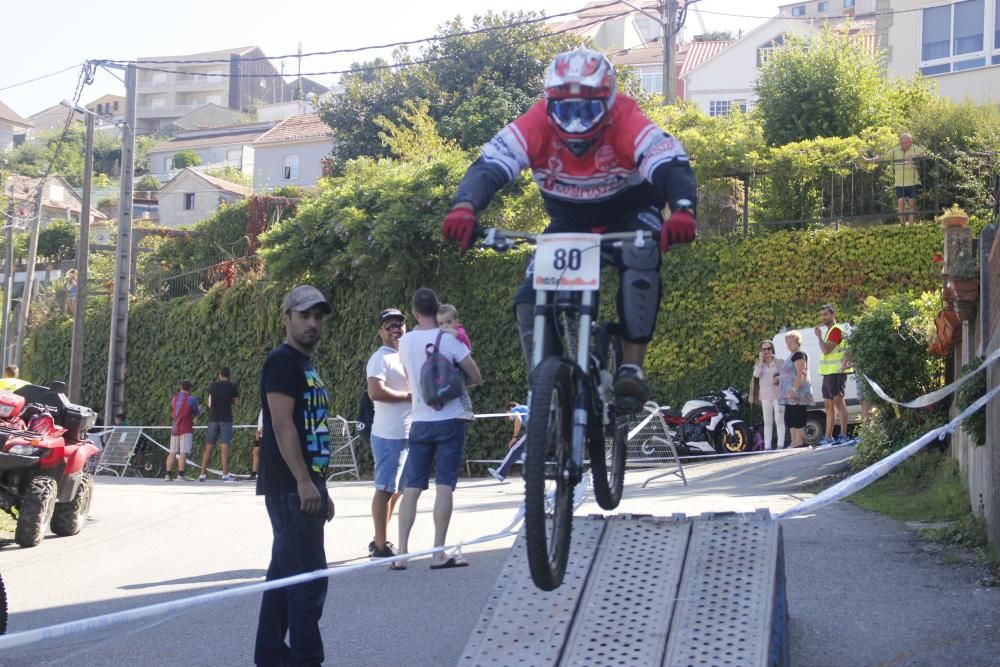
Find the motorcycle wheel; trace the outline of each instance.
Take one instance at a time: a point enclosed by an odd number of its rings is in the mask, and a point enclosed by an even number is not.
[[[627,453],[628,432],[630,423],[629,415],[612,409],[610,423],[599,431],[600,437],[589,437],[588,446],[595,498],[600,507],[606,510],[613,510],[619,505],[622,495]],[[611,326],[605,322],[598,326],[595,336],[596,352],[602,367],[614,377],[621,359],[622,349],[620,337],[611,330]]]
[[[31,481],[21,504],[15,531],[15,542],[23,548],[30,548],[38,545],[44,537],[46,527],[49,525],[55,506],[58,487],[57,482],[54,478],[44,475],[37,475]]]
[[[561,358],[551,357],[544,360],[533,372],[532,392],[526,441],[526,459],[524,468],[525,490],[525,535],[529,569],[535,585],[542,590],[553,590],[561,585],[565,573],[570,545],[573,504],[573,486],[572,471],[572,437],[573,383],[571,366]]]
[[[729,454],[736,453],[743,453],[749,451],[751,446],[750,432],[746,424],[742,422],[733,423],[733,434],[731,435],[723,428],[719,437],[719,442],[721,453]]]
[[[75,535],[81,531],[89,513],[94,487],[94,477],[90,474],[84,474],[75,496],[71,501],[56,504],[51,521],[51,528],[53,533],[59,536],[68,536]]]
[[[163,457],[157,452],[145,448],[135,454],[135,465],[138,472],[141,477],[150,478],[159,478],[162,476],[164,463]]]

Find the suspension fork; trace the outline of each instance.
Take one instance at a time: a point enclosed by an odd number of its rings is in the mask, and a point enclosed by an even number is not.
[[[592,320],[592,308],[594,301],[594,292],[586,291],[581,293],[579,316],[574,384],[575,388],[572,439],[574,470],[574,483],[579,479],[585,455],[588,431],[588,420],[591,404],[590,369],[590,344]]]

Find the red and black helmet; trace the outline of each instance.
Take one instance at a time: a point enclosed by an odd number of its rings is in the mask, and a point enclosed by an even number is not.
[[[617,93],[615,71],[605,54],[583,47],[574,50],[557,55],[547,70],[544,84],[547,113],[557,132],[565,141],[589,144],[599,136],[608,122]]]

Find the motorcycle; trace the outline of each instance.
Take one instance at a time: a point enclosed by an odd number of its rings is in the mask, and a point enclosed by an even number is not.
[[[739,391],[730,387],[717,392],[707,392],[685,403],[680,412],[664,412],[663,418],[671,432],[674,444],[679,454],[693,456],[708,454],[732,454],[750,451],[752,444],[749,427],[739,416],[741,408],[745,401]]]
[[[95,415],[89,408],[73,404],[65,396],[63,383],[47,387],[27,384],[14,392],[0,391],[0,509],[16,519],[15,542],[22,547],[34,547],[43,539],[47,528],[59,536],[76,535],[83,527],[88,514],[94,487],[93,475],[87,468],[87,462],[101,452],[87,437],[87,430],[94,425]]]

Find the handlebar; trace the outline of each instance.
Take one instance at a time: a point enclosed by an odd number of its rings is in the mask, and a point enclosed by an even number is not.
[[[474,238],[479,239],[478,247],[502,252],[524,244],[536,244],[538,237],[542,235],[501,229],[493,227],[488,228],[476,226],[473,234]],[[622,232],[609,232],[601,233],[601,245],[619,245],[625,241],[635,241],[639,245],[651,240],[656,242],[659,238],[659,231],[637,230]]]

